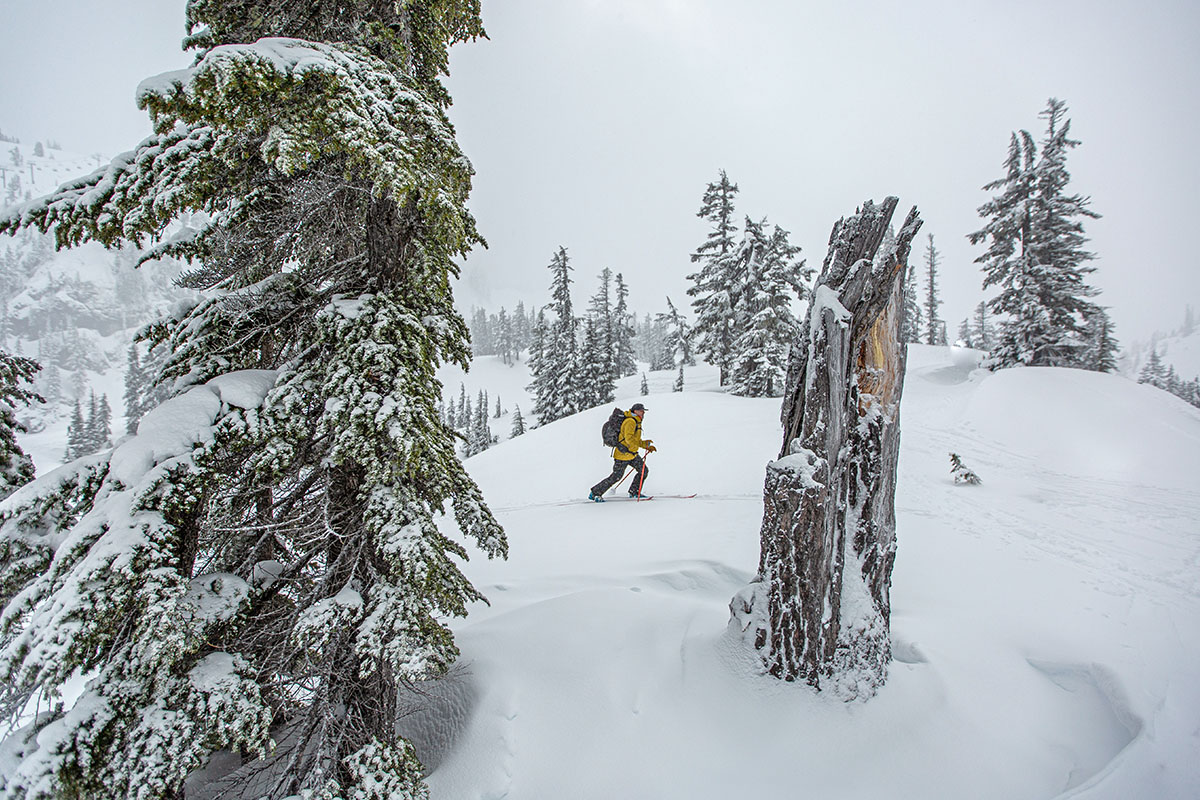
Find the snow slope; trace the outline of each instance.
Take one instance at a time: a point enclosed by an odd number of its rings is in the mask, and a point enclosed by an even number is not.
[[[761,676],[727,629],[729,599],[751,578],[757,561],[763,466],[779,450],[778,400],[746,400],[707,390],[646,397],[645,431],[662,449],[649,457],[649,491],[700,493],[695,499],[597,505],[579,501],[610,466],[597,434],[608,409],[597,409],[539,428],[466,461],[507,529],[513,555],[507,562],[472,561],[467,573],[492,601],[455,625],[463,655],[457,673],[427,694],[414,696],[401,726],[419,745],[435,799],[818,797],[822,798],[1193,798],[1200,795],[1200,512],[1200,412],[1163,392],[1114,376],[1050,369],[977,372],[974,352],[912,346],[904,398],[892,622],[895,659],[887,686],[869,702],[848,704]],[[984,479],[979,487],[956,486],[948,475],[951,450]],[[627,379],[619,404],[631,403],[637,382]]]

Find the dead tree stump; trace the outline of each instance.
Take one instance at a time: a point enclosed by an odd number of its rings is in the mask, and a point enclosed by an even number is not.
[[[897,236],[890,236],[890,222],[898,201],[891,196],[878,206],[868,200],[855,215],[836,222],[806,322],[792,348],[782,412],[784,435],[780,458],[767,466],[759,569],[755,580],[731,601],[733,620],[758,651],[767,672],[786,681],[801,679],[818,689],[831,688],[846,699],[871,697],[886,678],[890,657],[890,584],[895,551],[894,499],[899,442],[899,410],[907,351],[899,336],[908,255],[921,221],[914,207]]]

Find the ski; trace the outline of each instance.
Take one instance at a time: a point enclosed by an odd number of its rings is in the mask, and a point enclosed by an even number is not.
[[[694,492],[693,494],[661,494],[642,496],[641,498],[625,496],[619,496],[606,498],[604,502],[644,502],[656,499],[691,499],[697,496]],[[581,502],[596,502],[589,500],[585,500]]]

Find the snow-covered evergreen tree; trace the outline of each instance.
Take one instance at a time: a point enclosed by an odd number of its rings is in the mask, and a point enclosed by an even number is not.
[[[951,474],[956,484],[974,485],[978,485],[982,482],[977,474],[963,464],[959,455],[955,453],[950,453],[949,456],[951,464]]]
[[[599,275],[599,285],[589,304],[588,314],[595,322],[595,346],[598,353],[591,357],[602,359],[595,367],[603,367],[607,374],[602,380],[614,382],[619,376],[617,371],[615,345],[617,334],[616,312],[612,302],[611,291],[613,275],[610,269],[604,268]]]
[[[513,327],[515,351],[518,357],[520,352],[530,346],[534,319],[526,313],[524,302],[519,300],[513,313]]]
[[[35,375],[40,368],[38,363],[30,359],[0,351],[0,499],[7,497],[16,489],[32,480],[34,476],[34,465],[29,456],[25,454],[16,439],[16,434],[26,432],[25,426],[18,420],[16,414],[18,408],[45,401],[32,388]],[[0,563],[6,555],[2,539],[0,539]],[[4,571],[0,567],[0,580]]]
[[[1200,376],[1196,376],[1187,386],[1184,398],[1195,407],[1200,407]]]
[[[98,450],[112,446],[112,410],[106,394],[102,394],[99,401],[97,417],[93,427],[94,440]]]
[[[661,337],[659,349],[650,362],[650,367],[651,371],[666,371],[673,370],[677,363],[675,358],[673,349],[666,346]]]
[[[464,449],[464,458],[476,455],[490,448],[491,444],[491,434],[488,413],[488,400],[485,393],[481,390],[479,394],[475,413],[472,415],[467,435],[467,439]]]
[[[986,302],[981,301],[976,307],[974,319],[973,338],[976,347],[983,350],[990,351],[993,345],[992,328],[989,322]]]
[[[925,344],[934,345],[944,344],[944,323],[938,313],[938,307],[942,304],[938,286],[938,267],[941,261],[940,253],[936,248],[932,232],[929,236],[925,252],[926,274],[926,292],[924,304],[924,319],[926,326],[926,335]]]
[[[956,343],[969,348],[976,347],[973,334],[969,320],[965,317],[960,323],[957,334]]]
[[[615,305],[613,311],[613,348],[616,377],[625,377],[636,374],[637,368],[634,357],[633,338],[635,333],[627,303],[629,291],[621,273],[616,273],[615,278]]]
[[[72,415],[67,428],[67,446],[64,458],[68,461],[72,461],[90,453],[87,448],[86,425],[82,410],[80,400],[75,400]]]
[[[921,343],[920,333],[923,322],[920,304],[918,300],[918,288],[916,274],[916,270],[910,268],[907,273],[904,291],[903,314],[900,337],[902,342],[909,343]]]
[[[1000,291],[988,304],[994,313],[1005,314],[992,355],[996,367],[1020,365],[1079,366],[1085,349],[1083,322],[1097,307],[1087,299],[1098,292],[1084,281],[1094,269],[1086,264],[1095,257],[1085,249],[1083,218],[1099,218],[1090,208],[1090,198],[1065,193],[1070,177],[1065,164],[1067,153],[1080,143],[1069,137],[1070,121],[1065,119],[1066,104],[1052,97],[1040,116],[1047,121],[1047,131],[1039,149],[1032,136],[1024,130],[1011,136],[1005,176],[985,186],[985,190],[999,192],[978,210],[987,221],[983,228],[968,236],[972,244],[987,243],[987,251],[975,261],[984,267],[984,288],[998,286]]]
[[[493,334],[493,330],[486,309],[475,307],[472,309],[470,326],[472,347],[472,353],[477,356],[490,355],[497,353]]]
[[[684,390],[685,380],[684,364],[680,362],[678,374],[673,385],[673,392],[681,392]]]
[[[729,383],[733,394],[752,397],[782,396],[784,389],[789,348],[801,326],[791,310],[792,299],[805,297],[805,282],[811,275],[811,270],[806,268],[804,259],[797,259],[800,248],[791,244],[787,232],[776,226],[770,236],[766,234],[766,220],[756,223],[747,218],[745,225],[746,235],[738,257],[744,261],[746,278],[742,303],[745,322],[736,343],[736,358],[732,365]]]
[[[699,265],[697,271],[687,276],[693,284],[688,290],[696,318],[694,329],[697,339],[696,350],[708,361],[720,369],[720,384],[725,385],[736,354],[734,349],[737,336],[734,314],[738,299],[737,290],[741,282],[737,276],[738,264],[733,258],[735,248],[734,197],[739,191],[737,185],[730,182],[725,172],[721,169],[718,181],[707,184],[697,216],[713,225],[705,240],[691,256],[691,260]]]
[[[1166,389],[1166,369],[1158,353],[1157,348],[1151,348],[1150,353],[1138,377],[1138,383],[1148,384],[1161,389]]]
[[[1166,391],[1177,396],[1181,395],[1182,382],[1173,365],[1169,364],[1164,382]]]
[[[560,246],[548,266],[552,274],[550,309],[553,313],[553,319],[546,322],[536,359],[531,358],[530,366],[533,380],[528,389],[534,397],[534,411],[541,425],[575,413],[581,409],[579,392],[580,364],[578,341],[578,321],[574,315],[570,292],[571,283],[569,257],[565,248]]]
[[[475,417],[475,410],[470,397],[464,394],[463,401],[460,406],[458,416],[459,422],[458,429],[468,435],[473,425]]]
[[[505,364],[512,365],[517,360],[518,350],[513,323],[505,308],[502,306],[498,314],[496,332],[496,345],[497,353]]]
[[[576,389],[581,410],[612,402],[615,395],[615,379],[612,368],[611,350],[607,346],[607,340],[602,319],[596,316],[588,316],[584,323],[584,339],[580,357],[579,383]]]
[[[124,382],[125,386],[124,396],[126,423],[126,434],[132,434],[136,432],[137,424],[143,413],[140,404],[141,389],[147,380],[142,370],[141,361],[136,344],[131,346],[128,352],[127,365]]]
[[[518,436],[523,435],[526,431],[526,425],[518,404],[514,408],[510,438],[514,438]]]
[[[80,451],[77,455],[86,455],[94,453],[111,446],[111,411],[106,394],[98,398],[93,390],[90,395],[87,415],[80,438]],[[67,436],[70,442],[70,430]]]
[[[180,797],[184,779],[220,748],[243,755],[242,774],[268,774],[266,785],[234,780],[224,796],[390,799],[424,797],[421,765],[395,728],[398,684],[443,673],[458,655],[446,619],[482,598],[457,566],[467,553],[436,526],[448,505],[465,535],[491,556],[506,552],[503,532],[454,453],[454,439],[436,418],[441,361],[469,362],[467,326],[452,304],[454,264],[480,239],[466,205],[472,174],[445,113],[450,99],[441,82],[451,45],[483,34],[477,1],[462,0],[357,3],[190,0],[186,45],[198,53],[193,67],[142,83],[137,101],[152,114],[156,133],[108,166],[0,219],[0,232],[31,225],[53,231],[60,245],[157,241],[146,257],[174,254],[196,262],[191,281],[209,294],[155,325],[149,336],[172,350],[163,379],[177,381],[178,395],[142,418],[138,434],[112,452],[81,460],[24,489],[0,518],[0,677],[12,708],[61,693],[65,681],[80,674],[87,682],[74,706],[52,705],[6,741],[0,796],[38,800],[54,797]],[[187,210],[204,210],[207,222],[190,236],[162,238],[171,219]]]
[[[1100,372],[1114,372],[1117,368],[1118,343],[1113,334],[1113,325],[1107,311],[1098,305],[1093,312],[1087,315],[1084,331],[1085,337],[1085,346],[1079,367]]]
[[[645,373],[642,373],[640,386],[639,388],[639,392],[642,397],[648,396],[649,392],[647,377]]]
[[[663,344],[663,352],[669,355],[669,365],[665,356],[662,360],[660,367],[664,369],[673,368],[676,364],[683,365],[695,365],[695,359],[692,352],[693,329],[685,316],[679,312],[669,297],[666,297],[668,312],[658,314],[657,320],[662,326],[665,333]]]

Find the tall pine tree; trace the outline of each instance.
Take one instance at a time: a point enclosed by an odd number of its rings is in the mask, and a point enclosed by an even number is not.
[[[900,340],[906,343],[921,343],[921,338],[920,334],[923,321],[920,304],[918,300],[918,287],[915,269],[908,269],[905,284],[903,298],[903,316],[901,324]]]
[[[588,315],[595,321],[594,342],[595,353],[585,358],[584,363],[588,371],[595,372],[600,382],[590,393],[596,397],[611,395],[616,380],[620,377],[617,367],[616,340],[618,336],[617,327],[617,312],[612,303],[611,290],[613,275],[610,269],[604,268],[599,276],[599,285],[589,304]],[[597,359],[595,364],[588,364],[587,358]]]
[[[1080,143],[1070,137],[1065,103],[1052,97],[1041,115],[1048,125],[1040,149],[1028,131],[1011,134],[1005,176],[983,187],[998,193],[978,211],[987,220],[984,227],[968,236],[972,244],[987,243],[987,251],[975,261],[984,267],[983,289],[998,286],[999,292],[988,304],[993,312],[1004,315],[992,357],[997,368],[1019,365],[1081,366],[1086,349],[1085,319],[1096,312],[1096,306],[1087,299],[1098,294],[1084,279],[1095,269],[1087,265],[1095,256],[1085,249],[1084,219],[1100,217],[1090,209],[1090,199],[1078,194],[1066,194],[1070,177],[1066,167],[1066,155]]]
[[[981,301],[976,308],[974,320],[973,340],[976,347],[983,350],[990,351],[993,346],[992,327],[989,322],[989,317],[987,313],[987,306],[985,302]]]
[[[184,779],[219,749],[240,753],[245,761],[224,796],[390,799],[425,796],[420,763],[395,728],[399,683],[441,675],[458,655],[447,620],[481,597],[457,566],[467,551],[437,528],[447,506],[463,532],[490,556],[506,552],[504,534],[454,453],[454,439],[436,417],[439,363],[470,359],[467,326],[452,304],[455,261],[481,240],[466,205],[472,169],[456,143],[443,84],[450,45],[483,35],[477,0],[375,1],[189,0],[186,45],[197,53],[192,68],[142,83],[137,102],[151,113],[156,133],[106,168],[0,219],[0,232],[30,225],[54,231],[58,243],[153,244],[146,258],[170,254],[193,261],[187,284],[203,292],[201,301],[158,322],[149,335],[172,351],[163,375],[180,393],[142,419],[137,437],[42,484],[0,520],[0,660],[0,677],[15,708],[60,692],[71,676],[87,676],[78,702],[51,707],[11,737],[1,790],[18,797],[181,797]],[[205,225],[191,237],[162,237],[177,214],[205,210]]]
[[[926,267],[926,294],[924,306],[926,329],[926,344],[931,345],[945,344],[944,323],[938,315],[938,307],[942,304],[938,287],[938,267],[941,261],[940,253],[936,248],[932,232],[928,237],[928,243],[925,251]]]
[[[615,306],[613,310],[613,347],[616,377],[620,378],[636,374],[637,368],[634,356],[633,337],[635,332],[627,303],[629,291],[621,273],[615,275]]]
[[[559,247],[548,266],[552,274],[550,311],[554,317],[546,322],[536,359],[531,361],[532,382],[528,388],[534,397],[534,411],[541,425],[581,411],[580,383],[580,361],[578,341],[578,321],[574,315],[570,289],[571,282],[569,257],[565,247]]]
[[[694,327],[698,353],[720,369],[720,385],[726,385],[736,353],[735,348],[737,333],[734,321],[735,309],[739,298],[736,289],[740,282],[736,277],[738,267],[734,257],[736,247],[734,215],[734,197],[739,191],[737,185],[730,182],[725,172],[721,169],[718,181],[707,184],[697,216],[708,221],[712,227],[705,240],[691,256],[691,260],[699,265],[697,271],[687,276],[693,284],[688,290],[696,320]]]

